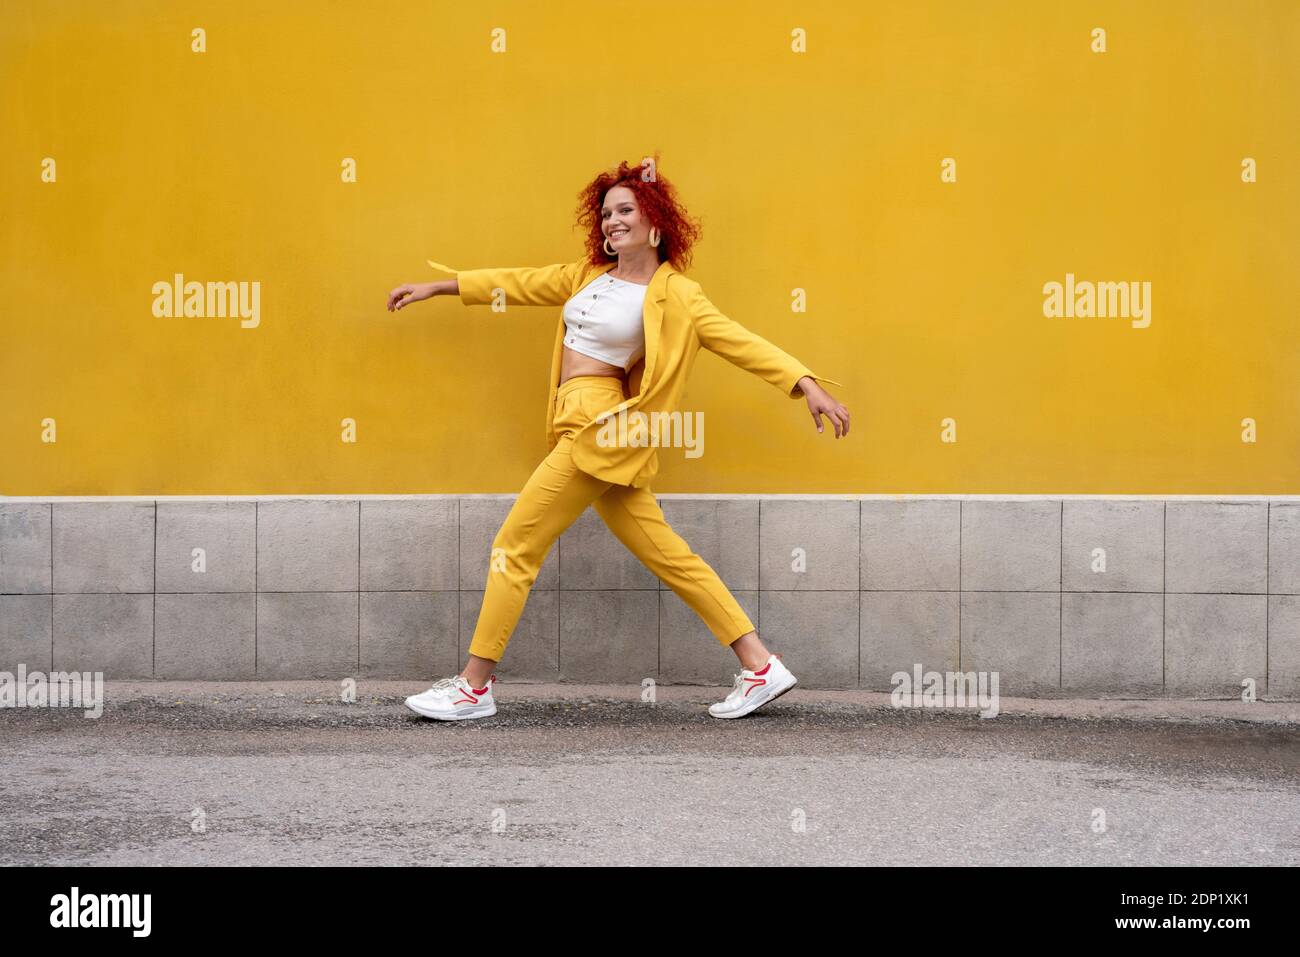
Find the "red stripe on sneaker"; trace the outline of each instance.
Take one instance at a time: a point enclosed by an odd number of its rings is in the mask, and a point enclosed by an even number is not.
[[[467,695],[467,697],[456,701],[452,702],[453,705],[463,703],[478,703],[478,699]]]
[[[747,689],[744,696],[747,696],[755,688],[766,683],[765,679],[747,678],[744,680],[756,682]]]
[[[753,672],[756,675],[760,675],[764,674],[769,670],[771,666],[771,662],[769,662],[762,670]]]

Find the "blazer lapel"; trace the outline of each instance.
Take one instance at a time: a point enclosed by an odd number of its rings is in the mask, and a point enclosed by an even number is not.
[[[645,343],[645,365],[642,377],[640,393],[644,393],[653,379],[653,372],[658,350],[663,312],[663,303],[666,298],[666,285],[669,274],[675,270],[667,260],[659,265],[648,286],[643,309],[643,319]]]

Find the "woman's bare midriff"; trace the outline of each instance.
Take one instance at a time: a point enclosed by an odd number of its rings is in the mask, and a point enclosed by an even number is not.
[[[567,380],[576,376],[585,375],[611,376],[620,379],[626,384],[626,373],[622,368],[575,351],[565,346],[563,348],[560,384]]]

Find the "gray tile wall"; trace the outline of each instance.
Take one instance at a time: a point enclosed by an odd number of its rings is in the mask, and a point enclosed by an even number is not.
[[[1300,503],[1288,501],[1034,500],[662,496],[667,520],[724,579],[771,649],[781,653],[806,687],[889,689],[897,671],[998,671],[1000,695],[1173,696],[1237,697],[1248,680],[1261,698],[1300,699]],[[434,496],[416,499],[210,501],[0,502],[0,670],[92,670],[113,678],[189,679],[394,677],[423,682],[460,669],[477,619],[492,539],[514,501],[510,496]],[[548,556],[497,674],[505,679],[728,684],[737,664],[688,606],[632,556],[589,508]]]

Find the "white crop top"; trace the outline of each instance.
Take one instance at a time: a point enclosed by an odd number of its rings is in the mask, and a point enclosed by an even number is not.
[[[566,325],[565,344],[570,349],[628,370],[644,355],[643,306],[648,286],[634,283],[602,274],[565,303],[562,314]]]

